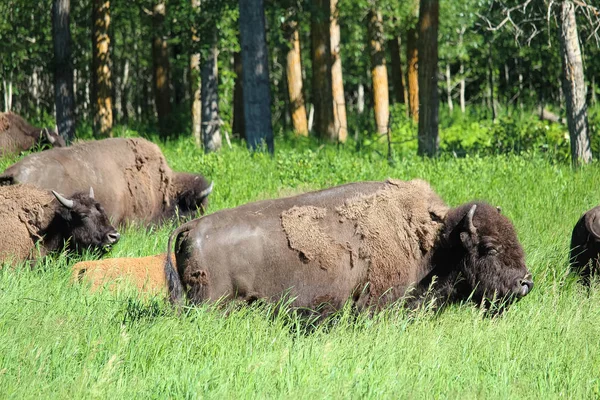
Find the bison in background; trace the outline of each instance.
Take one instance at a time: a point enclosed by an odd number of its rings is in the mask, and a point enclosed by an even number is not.
[[[0,219],[2,223],[0,230],[0,262],[32,260],[36,258],[36,244],[40,244],[40,257],[50,252],[60,250],[66,245],[68,249],[78,251],[89,248],[96,250],[105,251],[118,241],[120,235],[110,223],[106,214],[99,203],[94,200],[93,189],[88,193],[75,193],[70,198],[66,198],[54,191],[51,192],[27,185],[0,187]]]
[[[251,302],[257,299],[276,301],[289,292],[294,307],[316,309],[325,303],[328,309],[338,309],[349,299],[357,309],[378,308],[407,296],[412,296],[410,303],[415,307],[431,294],[442,304],[471,298],[478,302],[484,299],[518,299],[528,294],[534,285],[525,264],[524,254],[511,222],[494,207],[482,202],[469,203],[450,210],[426,182],[419,180],[407,182],[388,180],[384,182],[358,182],[286,198],[256,202],[217,212],[189,222],[176,229],[169,238],[165,273],[171,301],[179,304],[185,295],[193,303],[226,299],[238,299]],[[175,237],[175,270],[170,255],[171,245]]]
[[[203,176],[172,171],[158,146],[144,139],[138,138],[112,138],[102,140],[79,143],[67,148],[57,148],[26,156],[20,161],[6,169],[0,177],[0,185],[25,183],[46,189],[52,189],[68,193],[85,190],[90,187],[96,188],[96,197],[103,206],[113,223],[117,225],[134,222],[138,222],[146,224],[159,222],[177,215],[184,217],[194,214],[197,209],[204,210],[207,205],[207,198],[213,189]]]
[[[4,156],[14,154],[32,149],[36,144],[48,144],[55,147],[65,147],[66,143],[62,137],[57,132],[49,130],[45,128],[37,128],[32,126],[23,118],[13,113],[9,112],[7,113],[0,113],[0,156]]]
[[[572,233],[570,249],[570,259],[573,271],[577,273],[585,284],[589,284],[592,277],[598,273],[600,269],[600,205],[583,214],[576,224]]]

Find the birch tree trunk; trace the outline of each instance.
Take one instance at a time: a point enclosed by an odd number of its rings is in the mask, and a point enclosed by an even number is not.
[[[338,0],[330,0],[331,18],[330,28],[332,67],[331,65],[332,81],[333,111],[334,117],[335,129],[337,133],[337,141],[343,143],[347,141],[347,120],[343,81],[342,66],[340,52],[340,27],[338,21],[339,10],[338,9]]]
[[[288,49],[286,57],[286,75],[290,114],[295,134],[302,136],[308,136],[308,125],[307,116],[303,92],[303,85],[300,46],[298,27],[297,21],[289,20],[284,25],[284,33],[288,43]]]
[[[446,72],[445,70],[446,78],[446,86],[447,98],[447,102],[449,109],[450,114],[452,114],[453,110],[452,88],[451,73],[450,66],[448,62],[446,64]]]
[[[383,45],[383,22],[381,14],[377,9],[371,8],[368,18],[369,22],[368,26],[372,82],[373,90],[374,110],[376,129],[379,134],[386,134],[388,130],[389,116],[389,93],[387,71],[385,59],[385,53]]]
[[[239,22],[241,39],[244,112],[245,127],[248,146],[253,150],[259,149],[265,144],[270,153],[274,153],[274,147],[271,110],[271,97],[268,60],[268,50],[266,39],[264,5],[264,0],[239,0]]]
[[[201,118],[202,122],[202,136],[205,153],[218,151],[221,147],[222,143],[220,131],[220,123],[218,103],[219,99],[218,88],[218,68],[217,64],[218,52],[216,45],[216,35],[213,40],[212,47],[208,53],[206,58],[202,60],[201,75],[202,86],[201,91],[202,114]]]
[[[110,64],[110,39],[109,35],[110,17],[110,1],[106,0],[94,0],[92,16],[93,26],[92,34],[93,40],[92,47],[93,51],[92,70],[92,96],[94,121],[93,125],[94,135],[98,138],[112,137],[113,118],[112,85],[112,80]]]
[[[192,134],[195,140],[196,146],[201,146],[202,142],[202,116],[201,93],[201,85],[200,56],[200,52],[193,52],[190,56],[190,62],[189,66],[190,70],[190,81],[191,103],[192,129]],[[197,45],[200,39],[198,36],[196,28],[192,26],[191,31],[191,39],[194,44]],[[193,9],[195,13],[200,6],[200,0],[191,0],[192,9]]]
[[[561,5],[560,24],[560,45],[562,60],[563,77],[562,83],[566,104],[568,129],[570,134],[572,165],[576,166],[592,162],[592,155],[590,141],[590,137],[587,114],[586,89],[583,66],[573,2],[569,0],[564,0]]]
[[[464,114],[466,110],[465,92],[466,90],[466,82],[464,74],[464,64],[462,60],[461,61],[459,70],[460,78],[460,104],[461,112]]]
[[[169,55],[167,42],[165,38],[164,28],[164,22],[166,15],[166,8],[165,4],[161,2],[156,4],[153,9],[153,22],[154,34],[152,50],[153,62],[154,94],[156,111],[158,117],[159,129],[162,137],[167,137],[170,133],[171,99],[169,80]]]
[[[437,155],[439,145],[438,128],[438,119],[439,105],[437,81],[438,63],[438,40],[439,6],[438,0],[421,0],[419,16],[419,69],[418,73],[419,81],[419,101],[420,105],[418,131],[418,154],[433,157]]]

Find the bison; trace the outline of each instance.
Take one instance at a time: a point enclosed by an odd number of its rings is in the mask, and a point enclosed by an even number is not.
[[[14,154],[32,149],[37,144],[48,144],[55,147],[65,147],[66,143],[62,137],[57,132],[49,130],[45,128],[37,128],[32,126],[24,119],[18,115],[10,112],[6,113],[0,113],[0,156]]]
[[[113,288],[116,281],[123,280],[127,280],[134,284],[138,289],[152,293],[166,293],[166,285],[164,271],[165,254],[136,258],[115,258],[91,261],[85,261],[77,263],[72,267],[73,275],[73,280],[86,282],[90,284],[93,291],[97,290],[108,284],[109,288]]]
[[[533,286],[532,278],[525,264],[523,251],[511,222],[494,207],[482,202],[474,202],[450,209],[425,181],[417,180],[406,182],[388,179],[384,182],[358,182],[286,198],[256,202],[217,212],[189,222],[174,230],[169,239],[165,272],[170,298],[173,303],[180,303],[185,295],[193,303],[223,299],[238,299],[249,302],[259,299],[276,301],[288,293],[293,300],[291,306],[314,310],[326,303],[326,309],[338,309],[349,299],[357,309],[377,309],[395,300],[412,297],[411,303],[416,306],[430,293],[440,300],[439,304],[466,299],[470,296],[476,301],[495,298],[515,300],[528,294]],[[170,250],[175,238],[175,268],[172,264]]]
[[[585,284],[589,284],[591,279],[600,269],[600,205],[583,214],[576,224],[572,232],[570,248],[570,259],[572,268],[581,278]]]
[[[5,170],[0,177],[0,185],[25,183],[46,189],[53,189],[63,192],[72,192],[85,190],[91,186],[97,189],[96,196],[115,225],[120,225],[131,222],[152,223],[159,222],[177,215],[184,217],[195,213],[197,209],[204,210],[207,204],[207,198],[213,189],[202,175],[172,172],[158,146],[144,139],[138,138],[111,138],[102,140],[79,143],[67,148],[57,148],[29,155]]]
[[[32,260],[36,258],[36,244],[40,245],[40,257],[51,251],[60,250],[66,243],[67,249],[79,251],[87,248],[103,251],[107,250],[119,240],[120,235],[111,224],[103,208],[94,198],[92,188],[89,193],[76,193],[67,198],[54,191],[48,191],[27,185],[0,187],[0,217],[2,224],[0,231],[0,262]]]

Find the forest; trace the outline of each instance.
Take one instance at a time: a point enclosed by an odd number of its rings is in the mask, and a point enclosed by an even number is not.
[[[556,158],[587,162],[599,151],[596,131],[599,119],[597,108],[599,65],[599,7],[580,1],[570,2],[473,0],[456,3],[448,1],[347,0],[313,1],[292,0],[240,1],[222,0],[164,1],[53,1],[51,10],[47,4],[16,0],[5,0],[0,7],[5,18],[0,28],[2,58],[0,66],[4,107],[34,121],[56,123],[61,135],[71,141],[75,136],[100,138],[118,135],[118,127],[129,127],[144,134],[156,133],[160,138],[194,137],[196,144],[209,153],[242,138],[251,148],[264,145],[273,152],[273,137],[309,136],[318,142],[351,143],[358,149],[364,147],[392,158],[416,151],[424,155],[481,153],[486,154],[531,151],[551,152]]]

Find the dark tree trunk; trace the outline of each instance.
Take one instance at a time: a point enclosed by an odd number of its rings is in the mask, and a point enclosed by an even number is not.
[[[202,115],[202,134],[204,149],[206,153],[217,151],[221,148],[220,122],[218,104],[219,97],[218,94],[218,69],[217,64],[218,50],[216,46],[216,36],[213,41],[211,50],[207,53],[207,57],[202,60],[201,75],[202,86],[201,91]]]
[[[390,69],[390,74],[392,81],[394,94],[393,98],[397,103],[404,104],[405,102],[405,92],[403,74],[400,52],[401,52],[400,37],[395,37],[388,41],[388,45],[390,53],[390,58],[391,62]]]
[[[112,98],[112,87],[110,57],[110,38],[109,34],[110,18],[110,2],[106,0],[94,0],[93,4],[92,23],[93,23],[92,34],[93,41],[92,46],[93,51],[92,64],[92,96],[94,119],[93,129],[95,137],[102,138],[112,136],[113,117]]]
[[[171,116],[171,106],[169,78],[169,55],[167,42],[165,38],[164,28],[164,22],[166,15],[166,8],[164,3],[159,3],[154,6],[153,13],[153,22],[154,34],[152,50],[153,62],[154,93],[156,110],[158,118],[160,132],[163,137],[168,136],[171,132],[170,120]]]
[[[246,139],[244,121],[243,96],[242,57],[240,52],[236,52],[233,57],[234,61],[234,69],[236,76],[234,84],[233,117],[232,130],[234,134],[238,134],[241,138]]]
[[[418,70],[419,84],[419,101],[420,105],[419,112],[418,137],[418,154],[433,157],[437,155],[439,143],[438,132],[438,119],[439,103],[437,82],[438,62],[438,37],[439,5],[438,0],[421,0],[419,18],[419,66]]]
[[[563,76],[562,84],[566,102],[567,121],[570,134],[572,165],[576,166],[592,162],[592,156],[587,113],[586,94],[586,88],[582,58],[577,29],[574,6],[571,1],[565,0],[561,4],[560,27],[560,44],[562,59]]]
[[[268,62],[268,48],[266,42],[264,0],[239,0],[239,17],[243,71],[242,70],[243,81],[244,117],[247,142],[250,149],[255,150],[265,145],[270,153],[274,152],[274,147],[271,114],[271,99]]]
[[[52,10],[54,53],[55,60],[54,71],[54,87],[56,110],[56,121],[59,133],[68,143],[75,138],[75,122],[73,92],[73,70],[71,56],[71,38],[69,24],[70,0],[54,0]]]

